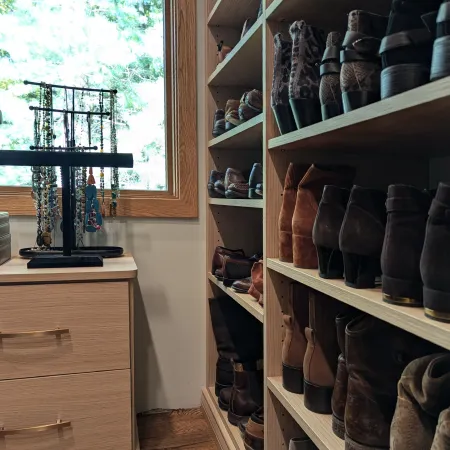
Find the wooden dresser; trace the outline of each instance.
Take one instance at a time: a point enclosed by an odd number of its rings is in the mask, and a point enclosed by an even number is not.
[[[138,445],[135,441],[135,419],[133,399],[133,285],[138,272],[132,256],[106,260],[103,268],[27,270],[25,260],[14,259],[0,267],[0,450],[134,450]]]

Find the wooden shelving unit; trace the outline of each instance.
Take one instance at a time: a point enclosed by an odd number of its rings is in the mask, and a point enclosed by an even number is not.
[[[425,188],[436,187],[430,185],[430,162],[434,157],[449,156],[450,127],[446,124],[450,105],[450,77],[301,130],[280,137],[270,106],[274,51],[273,36],[281,31],[287,39],[290,22],[300,19],[329,31],[346,29],[348,11],[362,9],[385,15],[389,13],[392,0],[341,0],[263,0],[263,14],[243,40],[239,41],[242,24],[259,5],[259,0],[207,0],[207,35],[206,74],[207,110],[205,120],[208,126],[205,144],[208,148],[207,170],[235,167],[241,170],[250,169],[252,162],[263,162],[265,199],[260,201],[208,199],[207,254],[207,267],[216,245],[245,249],[249,255],[263,248],[265,260],[265,281],[264,310],[252,300],[225,287],[210,274],[206,274],[209,294],[226,294],[263,323],[265,348],[265,450],[287,449],[291,438],[306,433],[320,450],[344,450],[345,444],[332,433],[330,416],[315,414],[305,408],[302,396],[287,392],[283,387],[281,358],[284,335],[282,312],[286,307],[291,282],[298,282],[420,337],[450,350],[450,326],[426,318],[422,309],[399,307],[382,302],[381,289],[357,290],[346,286],[343,280],[326,280],[319,277],[317,271],[299,269],[278,260],[278,219],[283,197],[284,177],[289,163],[347,164],[353,166],[357,173],[355,184],[382,189],[393,183],[411,184]],[[227,99],[240,97],[245,90],[262,89],[264,97],[264,111],[262,115],[213,140],[209,130],[216,107],[223,108]],[[216,355],[210,322],[208,317],[207,352],[207,387],[203,392],[203,403],[222,449],[239,449],[243,445],[235,428],[229,425],[224,414],[217,408],[213,391]],[[217,66],[215,45],[221,39],[234,48],[229,60]],[[246,67],[250,56],[255,67]]]
[[[251,314],[261,322],[265,321],[264,320],[264,312],[262,307],[258,303],[251,295],[247,294],[241,294],[236,292],[232,289],[225,286],[222,282],[218,280],[210,273],[209,273],[208,277],[210,281],[220,288],[224,292],[230,297],[238,303]]]

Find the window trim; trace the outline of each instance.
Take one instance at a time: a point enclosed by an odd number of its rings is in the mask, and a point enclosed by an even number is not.
[[[121,191],[117,215],[123,217],[157,218],[198,218],[197,110],[196,61],[196,2],[192,0],[165,0],[166,8],[170,8],[170,26],[165,28],[166,46],[172,51],[166,52],[166,134],[168,191]],[[0,211],[7,211],[14,216],[33,216],[36,212],[29,187],[9,187],[1,186],[0,191]],[[105,208],[109,212],[109,203]],[[109,191],[104,197],[109,198]],[[122,149],[127,147],[122,143]]]

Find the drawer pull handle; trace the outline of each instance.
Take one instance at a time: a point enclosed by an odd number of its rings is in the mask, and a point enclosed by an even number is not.
[[[63,334],[67,334],[71,331],[68,329],[62,329],[58,328],[53,330],[41,331],[20,332],[14,333],[6,333],[0,332],[0,339],[13,338],[25,337],[29,336],[34,337],[48,336],[51,335],[60,336]]]
[[[15,429],[7,430],[0,426],[0,437],[3,437],[13,435],[26,434],[37,433],[55,429],[56,430],[66,428],[71,426],[71,421],[64,421],[58,420],[57,422],[52,424],[46,425],[27,428]]]

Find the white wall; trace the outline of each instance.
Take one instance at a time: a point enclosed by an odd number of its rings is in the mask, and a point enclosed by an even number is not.
[[[201,388],[205,382],[205,319],[206,315],[205,246],[205,211],[204,148],[203,144],[205,132],[203,124],[204,86],[203,0],[198,0],[198,49],[199,129],[199,166],[200,216],[198,220],[120,219],[115,224],[107,223],[105,235],[96,237],[101,245],[121,245],[135,257],[139,272],[139,287],[136,297],[135,332],[136,354],[136,407],[138,412],[158,408],[174,409],[195,407],[200,404]],[[19,248],[33,246],[35,238],[35,218],[12,218],[13,251],[17,253]]]

